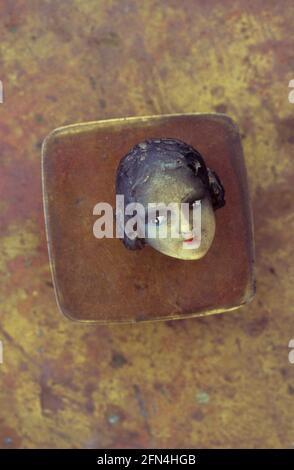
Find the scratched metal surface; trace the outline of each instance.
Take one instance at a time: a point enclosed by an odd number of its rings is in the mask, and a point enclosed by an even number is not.
[[[1,196],[0,200],[1,238],[0,244],[1,300],[0,338],[4,347],[4,363],[0,365],[0,446],[5,447],[197,447],[292,447],[294,443],[294,367],[288,363],[288,341],[294,336],[293,245],[293,146],[294,106],[288,102],[288,84],[294,73],[294,51],[293,36],[294,6],[292,1],[182,1],[168,0],[126,1],[11,1],[3,0],[0,5],[0,77],[4,84],[4,103],[0,105]],[[55,127],[74,122],[135,115],[194,112],[225,111],[236,120],[241,130],[254,209],[257,264],[257,294],[253,303],[239,311],[198,319],[159,323],[105,327],[72,323],[57,312],[48,264],[41,199],[40,150],[42,139]]]

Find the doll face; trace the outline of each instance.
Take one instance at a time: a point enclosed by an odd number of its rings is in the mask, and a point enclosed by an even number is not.
[[[215,217],[210,196],[209,191],[204,185],[199,177],[195,176],[188,168],[183,167],[172,171],[157,172],[149,177],[148,181],[141,187],[138,196],[137,201],[144,205],[146,212],[147,212],[148,203],[163,203],[166,205],[173,203],[178,210],[180,217],[180,224],[173,225],[175,221],[168,212],[166,217],[158,215],[156,211],[144,221],[145,225],[145,241],[156,250],[164,254],[175,258],[196,260],[201,258],[206,254],[210,247],[214,238],[215,232]],[[201,220],[200,227],[193,226],[193,206],[196,202],[201,209]],[[182,203],[189,203],[190,215],[189,210],[184,213],[180,211]],[[161,238],[160,234],[166,228],[167,237]],[[171,234],[177,232],[179,238],[176,238]]]

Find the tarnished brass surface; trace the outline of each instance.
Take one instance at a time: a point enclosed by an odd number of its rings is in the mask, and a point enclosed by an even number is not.
[[[238,130],[229,117],[219,114],[194,114],[121,119],[73,125],[54,130],[45,141],[42,158],[42,175],[45,212],[51,267],[57,300],[61,310],[69,318],[82,321],[115,322],[132,322],[182,318],[232,310],[250,301],[254,293],[252,225],[246,175]],[[115,186],[116,170],[121,157],[126,154],[133,145],[146,139],[161,136],[177,138],[194,146],[204,155],[207,165],[216,171],[226,189],[226,207],[216,213],[216,236],[209,253],[201,260],[188,262],[167,257],[147,246],[144,250],[135,252],[126,249],[118,238],[95,239],[92,227],[98,216],[93,216],[93,210],[97,203],[106,202],[115,210]]]
[[[292,1],[205,1],[87,1],[83,0],[29,2],[22,0],[15,2],[3,0],[0,4],[0,42],[1,78],[4,85],[4,103],[0,104],[1,190],[0,206],[1,228],[1,305],[0,338],[3,342],[4,363],[0,365],[0,447],[190,447],[292,447],[294,443],[294,366],[288,362],[288,344],[294,333],[293,176],[293,143],[294,107],[288,100],[288,83],[294,76],[294,53],[293,36],[294,6]],[[69,321],[58,312],[53,292],[46,245],[41,192],[40,150],[43,139],[54,128],[71,123],[127,116],[216,111],[230,114],[240,127],[254,210],[257,273],[257,294],[252,303],[238,311],[200,319],[109,327],[77,324]]]

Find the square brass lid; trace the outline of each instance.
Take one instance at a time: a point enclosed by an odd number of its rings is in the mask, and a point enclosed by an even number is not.
[[[130,322],[172,319],[203,315],[234,309],[250,301],[254,294],[253,267],[253,247],[252,224],[245,169],[239,133],[231,119],[222,114],[193,114],[189,115],[170,115],[117,119],[71,125],[53,131],[44,142],[42,158],[42,172],[45,218],[50,261],[57,300],[60,310],[72,320],[99,322]],[[204,258],[194,261],[185,261],[168,257],[147,246],[141,251],[128,251],[119,239],[96,239],[93,234],[93,225],[98,216],[93,216],[93,208],[100,201],[109,202],[115,209],[115,179],[117,166],[121,158],[136,144],[147,138],[177,138],[195,147],[203,155],[208,166],[217,172],[226,190],[226,206],[216,212],[216,235],[210,250]]]

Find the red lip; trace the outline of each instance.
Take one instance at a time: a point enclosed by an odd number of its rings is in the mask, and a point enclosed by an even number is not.
[[[185,238],[184,242],[192,242],[194,239],[194,237],[190,237],[192,238],[186,239]]]

